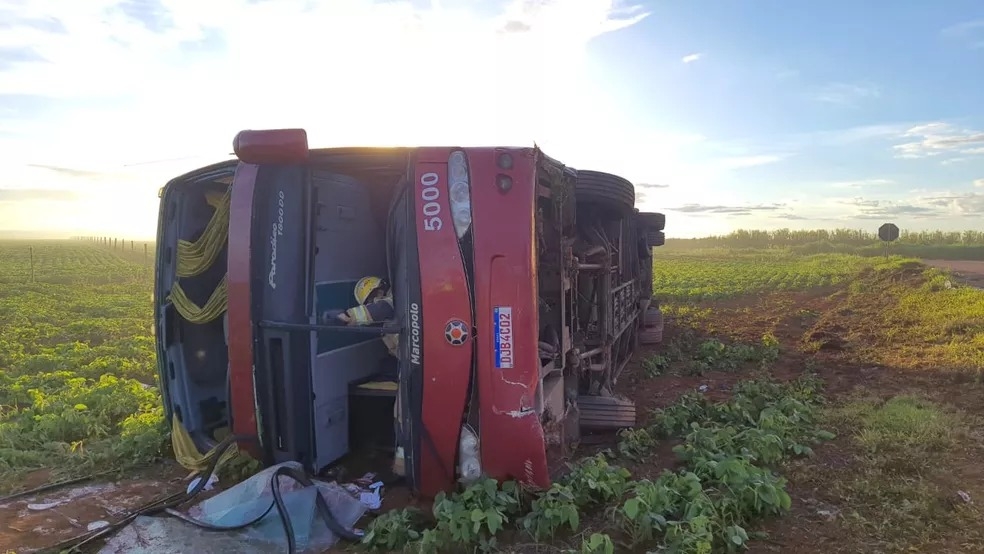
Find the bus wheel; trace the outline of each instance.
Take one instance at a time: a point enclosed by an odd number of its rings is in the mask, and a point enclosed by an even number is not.
[[[635,196],[634,187],[631,182],[621,177],[611,174],[601,172],[585,170],[579,170],[576,184],[575,197],[578,204],[587,205],[595,205],[615,212],[619,215],[628,215],[634,212]]]
[[[665,214],[656,212],[641,212],[635,215],[641,227],[657,231],[663,231],[665,228],[665,223],[666,219]]]
[[[647,246],[651,248],[656,247],[663,246],[665,243],[665,236],[664,232],[660,231],[647,231],[645,235],[645,239]]]
[[[663,315],[660,309],[655,307],[650,307],[644,312],[643,321],[643,326],[647,328],[654,327],[658,327],[662,328],[663,324]]]
[[[663,331],[662,326],[658,327],[646,328],[638,332],[639,343],[643,345],[655,345],[662,342]]]

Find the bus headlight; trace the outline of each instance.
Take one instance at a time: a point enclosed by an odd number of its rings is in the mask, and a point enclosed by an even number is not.
[[[470,198],[470,184],[467,161],[463,151],[455,151],[450,154],[448,162],[449,170],[449,199],[451,213],[456,234],[459,239],[468,231],[472,222]]]
[[[459,467],[460,481],[467,485],[475,482],[481,477],[482,471],[480,458],[479,439],[476,433],[469,425],[466,424],[461,427],[461,433],[459,443]]]

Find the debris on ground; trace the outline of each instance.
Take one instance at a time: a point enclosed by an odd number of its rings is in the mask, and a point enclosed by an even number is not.
[[[216,473],[212,473],[206,482],[203,488],[203,491],[211,491],[218,482],[218,477]],[[201,477],[195,477],[189,484],[187,490],[188,493],[191,493],[202,479]]]
[[[262,554],[268,552],[283,552],[288,544],[280,513],[276,507],[269,509],[273,503],[272,475],[281,468],[286,467],[302,471],[302,465],[296,462],[286,462],[265,469],[246,480],[199,503],[188,510],[186,515],[205,524],[225,527],[239,524],[259,518],[258,522],[241,530],[221,532],[206,529],[174,517],[140,517],[107,541],[100,554],[145,554],[189,552],[214,552],[229,550],[247,554]],[[339,539],[316,513],[316,494],[323,497],[335,519],[346,529],[351,529],[367,510],[367,506],[355,498],[341,485],[314,480],[314,487],[305,487],[288,477],[280,476],[278,480],[283,504],[286,508],[295,538],[298,552],[320,552],[334,545]]]
[[[87,531],[94,531],[109,526],[110,524],[107,520],[98,520],[91,522],[87,525]]]
[[[133,478],[122,481],[79,485],[49,490],[22,496],[0,504],[0,552],[15,548],[21,553],[42,551],[49,546],[78,535],[92,522],[103,520],[115,520],[118,516],[165,492],[169,484],[160,481]]]
[[[343,486],[352,496],[356,498],[366,506],[368,510],[379,510],[382,504],[382,491],[383,483],[375,480],[376,475],[370,472],[355,480]]]

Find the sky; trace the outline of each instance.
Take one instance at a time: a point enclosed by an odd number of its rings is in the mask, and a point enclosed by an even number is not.
[[[735,229],[875,228],[890,221],[905,229],[981,230],[984,220],[984,3],[979,0],[896,1],[682,0],[671,1],[555,0],[123,0],[0,0],[0,229],[61,235],[106,234],[129,238],[152,238],[156,231],[158,189],[174,176],[230,157],[232,137],[241,129],[304,127],[312,147],[399,145],[536,145],[571,167],[617,173],[635,182],[640,209],[666,213],[668,238],[726,233]]]

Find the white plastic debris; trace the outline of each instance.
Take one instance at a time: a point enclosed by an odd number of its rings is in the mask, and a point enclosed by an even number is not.
[[[57,502],[42,503],[28,504],[27,506],[28,510],[36,511],[40,511],[47,510],[60,505],[64,503],[63,501],[55,501]]]
[[[359,499],[369,510],[377,510],[381,507],[382,501],[380,490],[383,485],[383,482],[375,482],[369,486],[369,491],[361,491],[359,495]]]
[[[111,524],[107,521],[103,520],[99,520],[91,522],[87,526],[87,531],[94,531],[108,526]]]
[[[204,491],[208,491],[213,489],[215,484],[218,483],[218,477],[216,473],[212,473],[203,488]],[[187,492],[190,493],[198,484],[201,480],[200,476],[192,480],[187,488]]]
[[[209,531],[172,517],[138,517],[134,522],[107,541],[100,554],[172,554],[176,552],[235,552],[239,554],[278,554],[285,551],[287,540],[277,508],[269,510],[272,500],[271,480],[273,473],[281,467],[290,467],[302,472],[302,466],[296,462],[285,462],[266,469],[246,480],[190,508],[187,515],[207,523],[226,526],[244,522],[266,513],[259,522],[242,530],[227,532]],[[351,529],[366,511],[366,506],[337,484],[314,480],[315,487],[304,487],[287,476],[279,476],[279,482],[283,502],[289,514],[299,554],[320,553],[333,546],[339,539],[316,513],[316,495],[322,496],[335,519],[345,528]]]
[[[818,515],[828,521],[833,521],[839,516],[839,511],[834,509],[821,509],[816,512]]]

